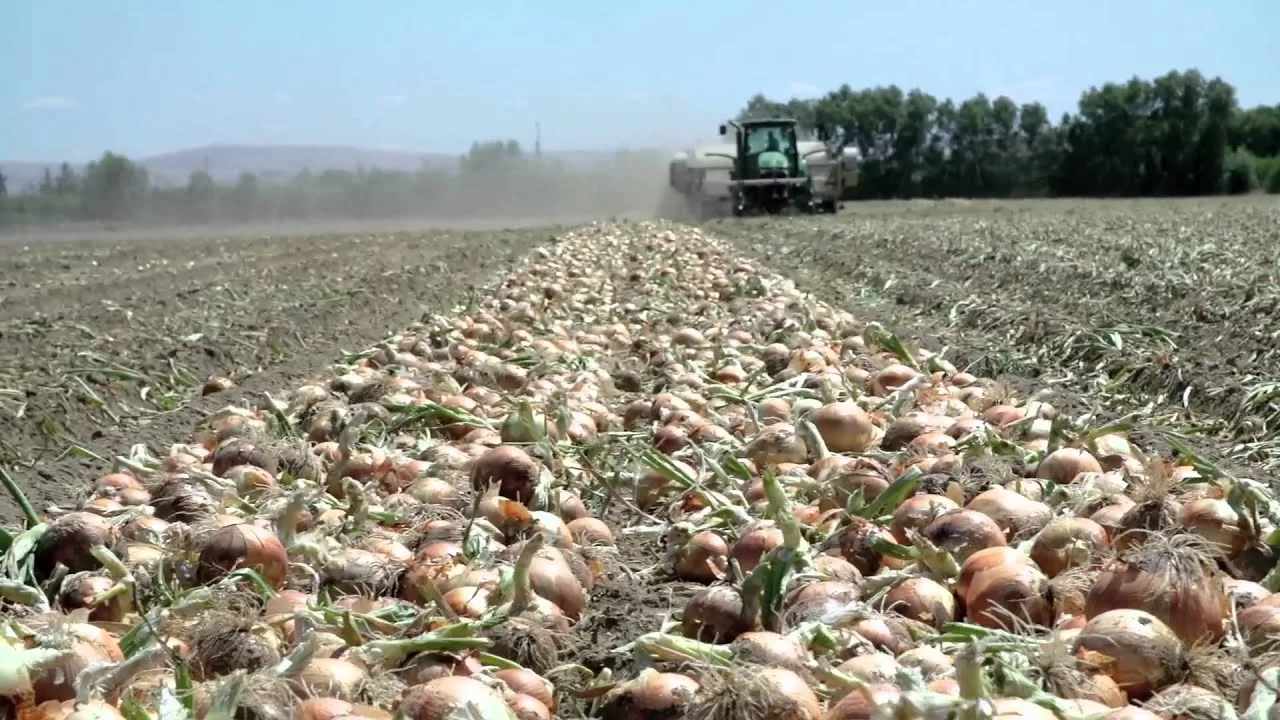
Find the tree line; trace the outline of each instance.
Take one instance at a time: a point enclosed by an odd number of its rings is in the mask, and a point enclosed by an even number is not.
[[[759,94],[748,101],[739,118],[793,117],[806,127],[842,128],[847,142],[861,153],[859,181],[850,191],[851,199],[888,199],[918,197],[1174,196],[1280,190],[1280,104],[1240,109],[1233,86],[1220,78],[1207,78],[1194,69],[1149,79],[1135,78],[1085,90],[1075,110],[1053,123],[1044,105],[979,94],[964,100],[939,99],[921,90],[905,91],[896,86],[855,89],[847,85],[816,99],[774,100]]]
[[[1043,104],[981,94],[959,101],[936,97],[920,89],[906,90],[894,85],[855,90],[847,84],[816,99],[774,100],[758,94],[749,100],[739,115],[740,119],[791,116],[807,127],[843,128],[846,141],[863,155],[858,183],[850,190],[851,198],[1109,196],[1178,196],[1249,192],[1261,189],[1280,193],[1280,104],[1241,109],[1233,85],[1217,77],[1211,79],[1194,70],[1170,72],[1150,80],[1137,78],[1090,88],[1081,95],[1076,111],[1053,122]]]
[[[850,199],[937,197],[1172,196],[1280,190],[1280,104],[1242,109],[1230,83],[1190,70],[1088,88],[1075,109],[1053,122],[1043,104],[981,94],[959,101],[892,86],[856,90],[847,84],[817,99],[774,100],[758,94],[745,104],[740,119],[789,115],[808,128],[839,128],[862,156],[858,182],[850,188]],[[524,150],[516,139],[476,142],[453,168],[423,166],[413,173],[378,169],[304,171],[287,182],[266,182],[246,172],[233,184],[219,184],[205,171],[192,172],[184,186],[162,188],[151,182],[146,167],[110,151],[79,173],[65,162],[56,173],[48,169],[33,193],[13,194],[0,174],[0,225],[84,220],[138,223],[212,223],[343,218],[548,216],[645,210],[665,182],[667,156],[660,152],[617,152],[609,162],[576,168]]]
[[[31,193],[7,194],[0,175],[0,225],[85,221],[150,224],[204,224],[402,217],[460,218],[569,216],[644,210],[655,205],[665,179],[666,153],[647,151],[619,151],[588,166],[578,167],[525,151],[516,139],[475,142],[454,168],[424,165],[415,172],[385,170],[377,168],[305,170],[286,182],[266,182],[251,172],[242,173],[235,183],[217,183],[207,171],[193,171],[184,186],[162,187],[152,182],[145,166],[110,151],[78,173],[66,163],[55,173],[49,169]]]

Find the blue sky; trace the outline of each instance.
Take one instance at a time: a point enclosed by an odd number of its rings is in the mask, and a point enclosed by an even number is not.
[[[711,135],[718,120],[735,112],[756,91],[778,96],[817,94],[846,82],[856,87],[893,83],[958,98],[982,91],[1046,103],[1055,116],[1073,108],[1080,91],[1094,84],[1192,67],[1233,82],[1244,105],[1280,102],[1280,44],[1267,45],[1280,25],[1280,0],[900,0],[878,3],[825,0],[642,0],[636,3],[583,0],[382,0],[365,3],[331,0],[5,0],[0,3],[0,64],[9,70],[0,86],[0,160],[85,160],[109,148],[136,157],[211,143],[340,144],[460,153],[475,139],[514,136],[530,142],[534,120],[541,120],[546,148],[600,148],[680,143]]]

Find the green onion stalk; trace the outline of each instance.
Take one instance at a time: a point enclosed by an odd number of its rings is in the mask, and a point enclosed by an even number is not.
[[[491,641],[476,634],[477,624],[469,621],[462,621],[409,638],[370,641],[352,650],[353,658],[370,667],[379,666],[390,668],[398,667],[412,655],[420,653],[463,653],[490,647]]]

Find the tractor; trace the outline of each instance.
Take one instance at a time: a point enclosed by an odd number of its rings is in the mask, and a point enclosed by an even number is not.
[[[844,189],[856,171],[856,154],[844,146],[841,134],[834,137],[820,131],[818,140],[800,140],[797,120],[786,118],[730,122],[720,126],[720,135],[731,142],[696,147],[673,158],[670,165],[670,185],[683,199],[686,210],[696,221],[725,215],[742,216],[793,213],[833,213],[838,210]]]

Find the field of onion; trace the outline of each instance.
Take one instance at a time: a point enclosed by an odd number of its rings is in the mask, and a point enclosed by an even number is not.
[[[1280,508],[1268,484],[1230,471],[1144,412],[1106,416],[973,371],[857,313],[856,303],[827,304],[718,233],[666,223],[602,223],[558,234],[462,306],[424,319],[293,386],[241,398],[204,419],[189,439],[162,452],[139,445],[117,458],[73,511],[39,512],[5,476],[26,523],[0,538],[4,717],[37,718],[389,719],[838,720],[857,718],[1270,718],[1280,685],[1280,573],[1275,572]],[[782,248],[787,225],[764,226]]]

